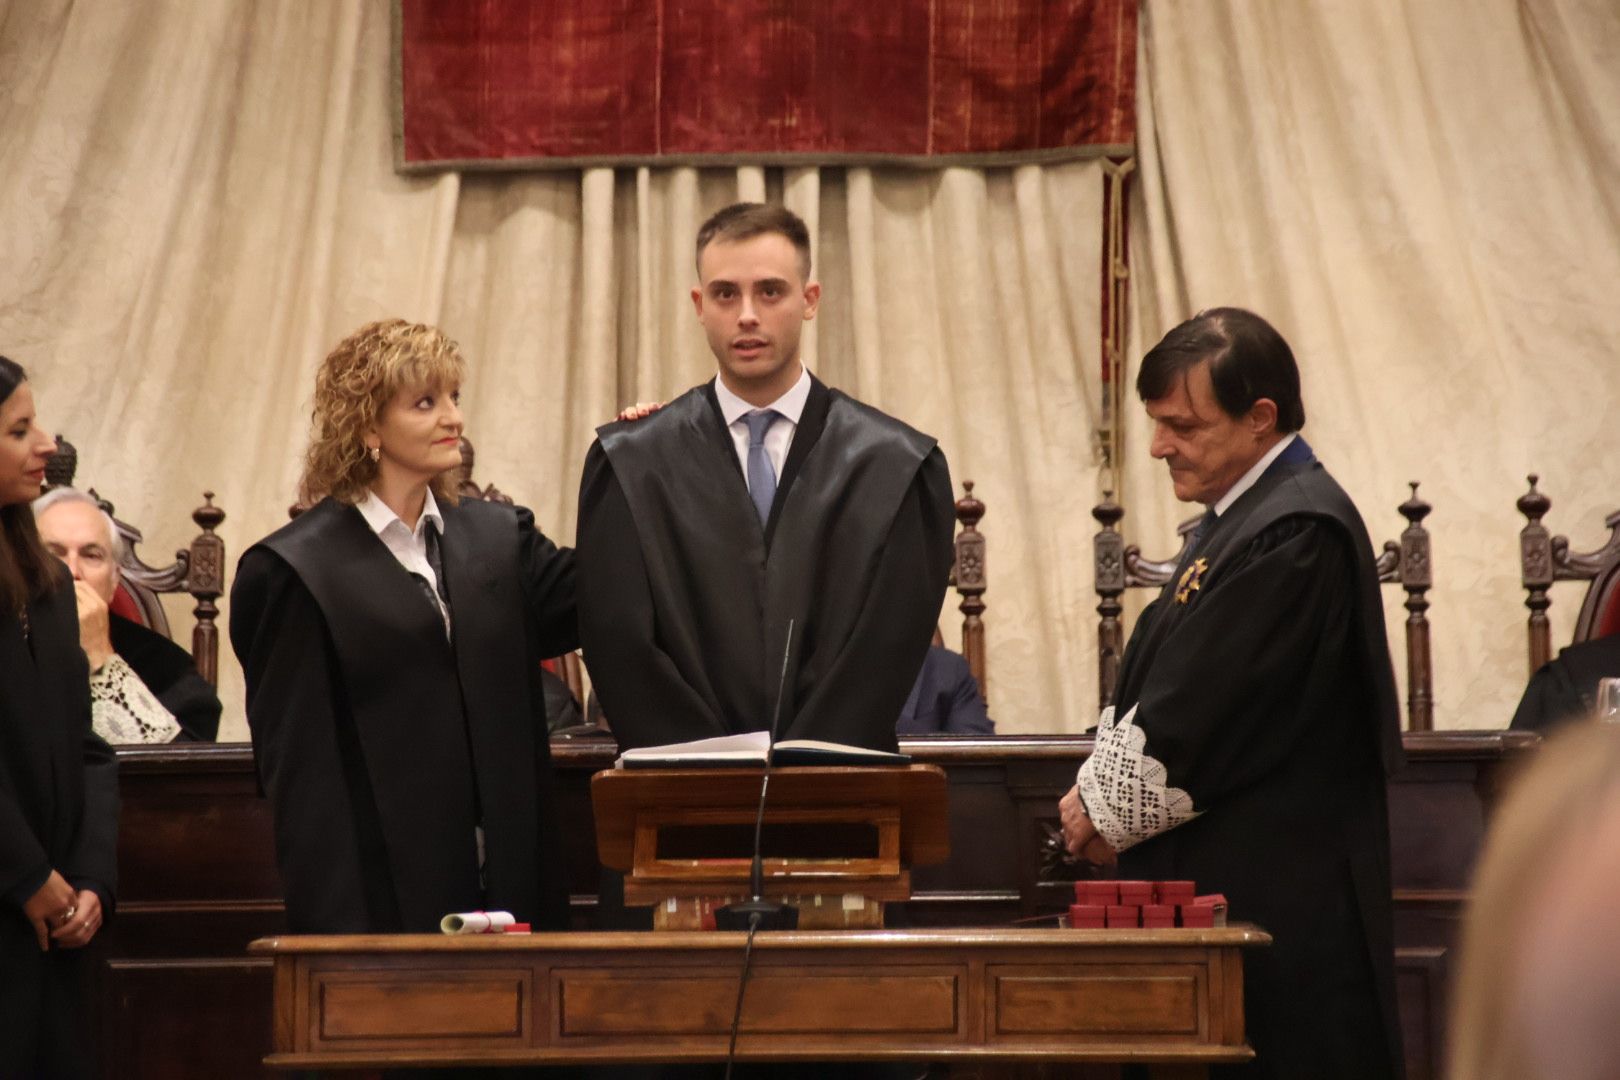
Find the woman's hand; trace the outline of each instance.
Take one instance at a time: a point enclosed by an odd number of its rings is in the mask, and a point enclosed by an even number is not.
[[[110,639],[109,616],[108,606],[91,586],[80,580],[74,580],[77,603],[81,646],[86,654],[92,672],[99,669],[114,655]]]
[[[79,948],[88,944],[102,925],[102,909],[99,896],[91,890],[80,890],[77,894],[74,914],[69,920],[51,930],[51,937],[60,948]]]
[[[69,925],[78,917],[78,895],[57,871],[52,870],[47,880],[23,905],[24,914],[33,925],[41,951],[48,951],[53,930]]]

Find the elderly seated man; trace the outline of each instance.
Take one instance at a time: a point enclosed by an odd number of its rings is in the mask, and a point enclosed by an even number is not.
[[[78,605],[81,645],[90,663],[93,730],[109,743],[164,743],[174,741],[212,741],[216,738],[222,706],[213,688],[198,674],[190,654],[164,636],[108,610],[119,584],[119,556],[122,544],[112,519],[91,496],[70,488],[58,488],[37,499],[33,507],[40,536],[48,550],[66,563],[74,579]]]

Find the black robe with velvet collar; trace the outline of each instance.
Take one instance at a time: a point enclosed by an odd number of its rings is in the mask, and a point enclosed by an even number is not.
[[[573,558],[536,531],[529,511],[473,501],[441,506],[444,522],[441,552],[454,634],[447,642],[440,613],[354,508],[328,499],[244,553],[232,591],[231,640],[245,671],[248,718],[261,782],[273,805],[277,849],[291,929],[302,932],[433,931],[447,912],[486,908],[509,910],[521,921],[556,927],[566,919],[566,892],[555,813],[539,661],[576,647]],[[485,835],[484,887],[480,887],[475,834],[481,820]]]
[[[623,747],[648,746],[767,728],[772,719],[790,619],[795,629],[778,734],[894,750],[897,719],[922,662],[938,618],[952,558],[953,505],[947,465],[933,439],[814,380],[783,468],[768,521],[761,525],[711,383],[695,387],[646,420],[606,425],[586,458],[580,504],[581,637],[606,719]]]
[[[1161,794],[1172,818],[1196,815],[1121,852],[1118,872],[1123,879],[1193,879],[1201,891],[1226,894],[1233,919],[1258,923],[1275,937],[1272,947],[1245,952],[1245,1007],[1257,1061],[1244,1075],[1369,1078],[1401,1075],[1402,1057],[1394,1001],[1393,936],[1386,777],[1402,763],[1399,712],[1374,561],[1364,524],[1347,496],[1300,439],[1218,518],[1157,599],[1140,615],[1123,658],[1113,720],[1098,731],[1097,763]],[[1080,791],[1095,819],[1107,811],[1083,768]]]

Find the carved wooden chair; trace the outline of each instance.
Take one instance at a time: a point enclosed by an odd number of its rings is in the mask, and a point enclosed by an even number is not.
[[[1551,535],[1542,520],[1551,506],[1551,499],[1537,489],[1538,475],[1528,475],[1529,489],[1515,504],[1528,521],[1520,533],[1521,580],[1527,593],[1529,653],[1529,669],[1532,674],[1552,658],[1548,612],[1551,603],[1550,588],[1555,581],[1572,580],[1589,582],[1578,614],[1572,644],[1620,633],[1620,510],[1608,515],[1604,523],[1611,535],[1601,547],[1588,552],[1574,552],[1566,535]]]
[[[1184,555],[1199,517],[1188,519],[1177,527],[1179,544],[1175,556],[1164,560],[1147,559],[1136,544],[1126,544],[1117,527],[1125,512],[1108,490],[1091,514],[1103,526],[1094,539],[1094,581],[1098,599],[1099,709],[1112,702],[1125,642],[1122,621],[1122,595],[1127,587],[1160,588],[1167,583]],[[1380,583],[1399,583],[1407,593],[1406,647],[1408,680],[1408,729],[1415,731],[1433,730],[1433,692],[1427,592],[1432,586],[1432,564],[1429,532],[1421,523],[1433,508],[1417,496],[1418,482],[1411,482],[1412,496],[1397,508],[1409,523],[1399,540],[1386,541],[1376,563]]]
[[[974,495],[974,482],[966,479],[963,483],[964,496],[955,502],[955,515],[961,527],[954,540],[954,558],[948,582],[961,598],[959,609],[963,615],[961,650],[978,685],[984,701],[988,704],[987,656],[984,626],[982,616],[986,608],[983,598],[986,587],[985,539],[976,526],[985,514],[985,504]],[[935,644],[942,644],[942,636],[936,627]]]
[[[159,596],[165,593],[187,593],[196,601],[190,653],[201,677],[217,687],[219,642],[217,601],[225,589],[225,545],[215,531],[227,515],[212,503],[213,491],[204,491],[205,502],[190,515],[200,531],[188,547],[177,550],[174,562],[157,568],[146,563],[136,549],[144,538],[141,530],[117,517],[114,505],[91,488],[86,491],[112,518],[123,545],[120,555],[120,584],[109,607],[114,613],[170,637],[174,636]],[[77,449],[58,435],[58,451],[47,463],[44,491],[73,486],[77,463]]]

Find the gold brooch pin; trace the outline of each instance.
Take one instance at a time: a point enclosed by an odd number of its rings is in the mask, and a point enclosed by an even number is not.
[[[1180,578],[1175,595],[1175,601],[1179,604],[1185,604],[1189,602],[1193,593],[1201,589],[1201,579],[1208,566],[1208,560],[1201,557],[1196,559],[1189,565]]]

